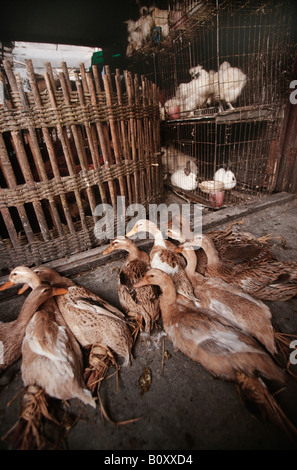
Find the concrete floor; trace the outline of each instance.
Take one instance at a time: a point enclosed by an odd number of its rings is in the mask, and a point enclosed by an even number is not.
[[[134,361],[130,367],[120,368],[117,387],[116,377],[112,368],[109,373],[110,377],[104,381],[101,387],[101,398],[105,408],[112,420],[119,421],[140,417],[139,421],[123,425],[116,425],[107,421],[102,416],[99,407],[95,410],[82,404],[77,400],[71,400],[69,410],[79,417],[78,422],[70,431],[67,438],[68,449],[122,451],[145,450],[189,451],[198,450],[245,450],[280,450],[296,448],[281,431],[249,410],[241,400],[235,385],[215,379],[198,364],[185,357],[180,351],[175,352],[169,340],[149,345],[139,336],[134,349]],[[244,216],[245,223],[238,229],[249,231],[258,237],[272,232],[287,239],[285,248],[277,244],[271,247],[281,259],[297,260],[297,199]],[[115,305],[119,306],[117,294],[117,273],[115,268],[121,266],[122,258],[83,273],[73,276],[74,280],[97,293]],[[20,362],[0,379],[0,433],[1,437],[15,422],[20,409],[21,395],[7,408],[7,404],[22,388],[22,382],[19,370]],[[275,326],[282,332],[297,334],[297,298],[286,302],[269,302]],[[291,377],[289,386],[277,395],[278,402],[291,421],[297,426],[297,382]],[[23,301],[19,296],[8,299],[4,298],[0,304],[0,320],[6,321],[14,319]],[[151,386],[147,392],[142,393],[139,380],[147,367],[151,370]],[[7,444],[0,441],[0,450],[9,448]],[[169,353],[162,361],[164,349]],[[297,373],[296,366],[291,366],[292,371]],[[242,219],[239,213],[238,219]]]

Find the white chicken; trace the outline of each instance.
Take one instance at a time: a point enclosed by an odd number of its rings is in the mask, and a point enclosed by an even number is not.
[[[171,176],[171,182],[173,186],[176,186],[184,190],[188,190],[189,191],[194,190],[197,188],[198,184],[197,177],[195,173],[191,172],[190,167],[190,161],[188,161],[184,169],[180,169],[174,172]]]
[[[201,72],[201,71],[203,68],[203,67],[199,65],[191,68],[190,68],[189,72],[192,78],[195,79],[193,78],[198,78]]]
[[[195,110],[201,108],[205,106],[209,97],[209,73],[200,65],[190,69],[190,74],[196,77],[188,83],[184,83],[180,84],[178,88],[176,94],[176,98],[180,99],[180,109],[181,113],[190,113],[190,115],[193,115]]]
[[[152,29],[154,26],[154,21],[149,9],[148,10],[144,6],[141,10],[141,15],[137,21],[130,20],[124,21],[127,25],[128,39],[128,44],[126,52],[126,56],[131,56],[133,52],[138,50],[142,48],[145,42],[150,37]]]
[[[162,116],[167,116],[171,119],[178,119],[182,117],[194,115],[195,110],[205,107],[210,95],[208,72],[201,66],[197,65],[196,67],[192,67],[189,71],[190,75],[194,77],[190,82],[182,83],[177,87],[175,96],[166,101],[161,111]]]
[[[172,145],[168,147],[162,147],[161,149],[163,153],[162,156],[162,163],[165,174],[169,174],[171,175],[175,172],[180,170],[184,170],[189,161],[189,168],[191,173],[197,175],[198,171],[194,158],[184,153],[177,149]]]
[[[158,26],[161,30],[161,36],[164,40],[169,34],[169,29],[168,10],[161,10],[157,8],[153,7],[148,7],[144,6],[140,8],[140,17],[135,21],[130,19],[124,22],[127,24],[128,39],[128,43],[126,51],[126,56],[131,56],[133,52],[139,50],[144,46],[146,42],[152,39],[152,31]]]
[[[235,67],[231,67],[229,62],[225,61],[219,66],[219,71],[215,73],[212,70],[209,75],[209,97],[212,96],[214,101],[220,103],[220,107],[222,110],[222,106],[221,102],[224,101],[231,110],[235,108],[231,104],[235,103],[237,99],[240,95],[247,81],[247,77],[239,68]],[[209,104],[210,97],[208,101]]]
[[[217,181],[222,182],[224,185],[224,190],[226,190],[233,189],[236,185],[237,182],[234,174],[231,170],[227,170],[224,168],[219,168],[221,169],[217,170],[214,176],[214,180]]]

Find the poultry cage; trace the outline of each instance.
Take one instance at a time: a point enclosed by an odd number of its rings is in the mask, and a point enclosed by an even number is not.
[[[113,229],[116,237],[118,199],[127,206],[134,203],[142,204],[147,210],[149,204],[158,202],[161,194],[162,181],[158,162],[160,158],[160,133],[158,88],[144,77],[138,77],[127,71],[111,73],[107,65],[104,75],[99,74],[98,68],[94,65],[87,71],[82,63],[70,78],[66,62],[62,63],[56,78],[50,63],[46,63],[42,83],[37,80],[32,61],[28,58],[26,66],[30,90],[24,92],[24,82],[14,70],[10,61],[4,59],[1,74],[3,97],[0,107],[0,150],[1,268],[4,272],[18,264],[35,265],[88,250],[102,244],[105,238],[96,234],[97,223],[103,220],[109,207],[114,212],[114,224],[111,228],[107,216],[103,234]]]
[[[277,147],[284,116],[285,107],[289,97],[294,55],[294,45],[292,30],[292,3],[276,1],[216,1],[168,1],[168,12],[169,34],[156,45],[151,39],[141,50],[136,50],[130,59],[132,70],[140,70],[157,83],[160,89],[160,107],[162,123],[161,136],[165,182],[180,194],[185,194],[189,199],[200,202],[209,208],[222,207],[272,192],[276,181],[278,165]]]

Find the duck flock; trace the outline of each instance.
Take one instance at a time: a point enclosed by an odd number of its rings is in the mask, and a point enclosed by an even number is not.
[[[273,327],[270,308],[263,302],[267,300],[287,301],[297,295],[297,262],[278,260],[266,243],[245,232],[234,232],[230,229],[213,231],[194,237],[186,219],[171,220],[165,236],[157,225],[146,219],[139,220],[126,236],[114,239],[104,251],[104,255],[116,250],[122,250],[128,253],[118,273],[118,296],[122,309],[117,308],[93,292],[46,266],[31,268],[19,266],[12,270],[7,281],[0,289],[4,290],[15,284],[20,284],[19,295],[30,289],[16,320],[0,324],[0,339],[4,353],[0,374],[21,358],[21,373],[24,387],[21,412],[15,425],[4,437],[15,449],[43,449],[48,445],[43,430],[45,421],[61,427],[61,421],[48,406],[49,398],[63,402],[78,397],[86,406],[103,408],[99,392],[100,385],[110,366],[129,368],[138,332],[151,336],[157,326],[178,350],[202,366],[216,378],[233,382],[237,385],[243,397],[255,403],[272,422],[283,429],[291,440],[296,440],[297,431],[294,425],[281,409],[276,399],[268,390],[271,380],[285,386],[291,373],[288,367],[281,367],[275,358],[288,338]],[[140,250],[131,238],[141,232],[150,233],[155,239],[150,253]]]

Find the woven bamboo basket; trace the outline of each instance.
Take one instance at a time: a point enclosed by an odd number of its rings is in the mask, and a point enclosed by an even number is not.
[[[160,160],[160,133],[158,88],[144,77],[133,75],[129,72],[111,74],[108,66],[103,76],[99,75],[96,65],[87,71],[81,63],[75,73],[74,80],[70,79],[66,62],[61,64],[61,71],[56,79],[50,63],[45,64],[43,83],[38,80],[31,60],[26,61],[27,74],[30,90],[25,92],[21,77],[13,71],[11,63],[5,59],[1,73],[3,97],[0,103],[0,206],[1,213],[0,270],[6,270],[20,264],[35,265],[84,251],[100,245],[105,239],[95,237],[94,228],[100,217],[95,209],[101,204],[108,204],[116,211],[119,195],[126,205],[141,203],[147,210],[150,203],[158,203],[161,197],[162,183]],[[116,215],[114,221],[116,227],[117,221]]]

